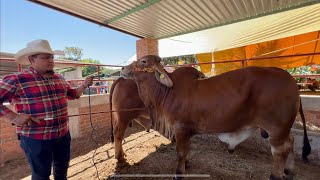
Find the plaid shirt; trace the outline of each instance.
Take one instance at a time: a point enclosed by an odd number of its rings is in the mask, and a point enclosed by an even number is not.
[[[0,117],[9,112],[11,112],[11,110],[4,106],[2,102],[9,101],[15,108],[16,112],[32,115],[30,116],[40,119],[39,123],[34,123],[30,126],[17,126],[17,133],[34,139],[44,140],[53,139],[64,136],[68,131],[68,121],[67,100],[77,98],[76,89],[72,89],[62,76],[58,74],[54,74],[52,77],[47,79],[42,77],[36,70],[30,67],[21,73],[5,76],[0,84]]]

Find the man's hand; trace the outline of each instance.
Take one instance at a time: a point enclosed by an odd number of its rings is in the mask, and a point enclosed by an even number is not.
[[[94,77],[92,76],[88,76],[80,86],[78,86],[77,91],[77,97],[75,98],[79,98],[86,89],[93,84],[93,79]]]
[[[31,115],[24,114],[20,114],[16,116],[12,121],[12,123],[16,124],[14,125],[23,126],[28,126],[32,125],[33,122],[39,123],[41,121],[37,119],[30,116]]]
[[[86,77],[86,78],[83,83],[83,86],[87,88],[93,84],[93,78],[95,77],[91,76],[90,76]]]

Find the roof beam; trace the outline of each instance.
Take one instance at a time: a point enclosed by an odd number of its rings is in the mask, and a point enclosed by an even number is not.
[[[105,24],[109,24],[119,20],[129,15],[137,12],[155,4],[161,1],[162,0],[147,0],[149,1],[145,3],[132,9],[130,9],[130,10],[123,13],[110,19],[105,21]]]

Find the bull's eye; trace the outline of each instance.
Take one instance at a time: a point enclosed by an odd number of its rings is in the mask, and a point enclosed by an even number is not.
[[[141,61],[142,64],[146,64],[146,61],[144,60]]]

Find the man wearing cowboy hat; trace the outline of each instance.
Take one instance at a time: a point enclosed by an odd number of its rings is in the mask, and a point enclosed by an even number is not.
[[[87,77],[82,84],[74,90],[61,75],[54,73],[54,54],[47,40],[36,40],[27,44],[27,47],[19,51],[15,56],[16,62],[23,65],[31,65],[20,73],[5,76],[0,83],[0,117],[2,116],[17,126],[17,132],[21,139],[20,146],[25,152],[32,170],[32,180],[49,179],[52,163],[54,171],[53,174],[55,179],[66,179],[70,156],[70,136],[68,128],[68,123],[67,100],[79,98],[85,89],[93,83],[93,77]],[[4,101],[8,101],[14,106],[17,113],[15,113],[3,105]]]

